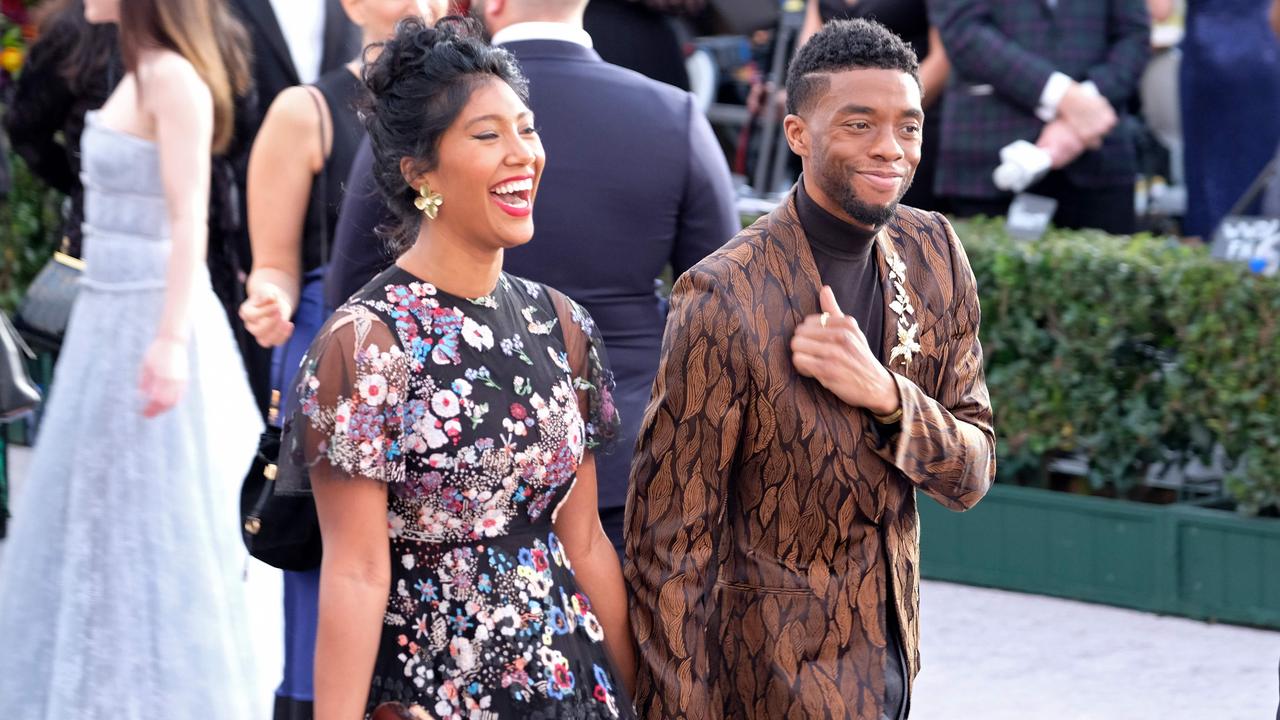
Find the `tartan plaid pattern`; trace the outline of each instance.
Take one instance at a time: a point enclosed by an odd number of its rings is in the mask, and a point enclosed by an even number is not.
[[[939,28],[953,72],[942,106],[943,119],[935,190],[942,196],[988,198],[1002,195],[990,179],[1001,147],[1019,138],[1034,142],[1044,124],[1034,115],[1043,87],[1055,70],[1080,81],[1091,80],[1122,117],[1099,151],[1087,152],[1065,170],[1074,184],[1087,187],[1104,187],[1133,182],[1136,166],[1134,135],[1123,115],[1149,58],[1150,21],[1144,0],[1058,0],[1054,10],[1043,0],[928,0],[931,22]]]

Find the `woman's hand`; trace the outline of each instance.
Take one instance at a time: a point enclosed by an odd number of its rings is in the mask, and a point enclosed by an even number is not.
[[[140,389],[144,399],[143,416],[149,418],[155,417],[171,409],[180,399],[188,381],[189,373],[188,354],[186,344],[174,338],[160,337],[153,341],[144,356],[140,381]]]
[[[239,315],[248,331],[252,334],[260,346],[268,348],[286,343],[293,331],[295,325],[290,321],[294,311],[293,305],[288,296],[283,290],[270,284],[264,283],[251,287],[249,296],[240,306]]]

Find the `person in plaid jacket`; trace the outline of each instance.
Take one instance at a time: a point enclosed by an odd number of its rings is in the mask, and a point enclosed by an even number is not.
[[[1018,139],[1029,140],[1049,152],[1054,170],[1027,191],[1058,200],[1054,223],[1061,227],[1101,229],[1118,234],[1135,230],[1133,194],[1137,166],[1134,131],[1123,119],[1149,57],[1150,18],[1144,0],[928,0],[930,16],[940,33],[953,67],[951,82],[943,101],[943,129],[935,188],[939,196],[951,198],[958,215],[1003,215],[1012,197],[995,186],[992,177],[1002,147]]]

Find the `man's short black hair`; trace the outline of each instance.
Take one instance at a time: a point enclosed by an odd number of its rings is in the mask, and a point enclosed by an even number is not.
[[[796,114],[808,110],[814,98],[827,88],[828,81],[823,75],[855,69],[881,69],[896,70],[909,74],[919,83],[919,62],[911,46],[878,22],[862,19],[829,21],[799,49],[790,65],[786,82],[788,114]]]

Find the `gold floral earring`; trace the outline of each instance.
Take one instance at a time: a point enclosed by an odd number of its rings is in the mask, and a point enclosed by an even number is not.
[[[443,197],[440,193],[432,191],[427,183],[424,182],[418,189],[419,197],[415,199],[414,203],[416,208],[420,211],[428,218],[433,220],[437,217],[439,210],[443,203]]]

